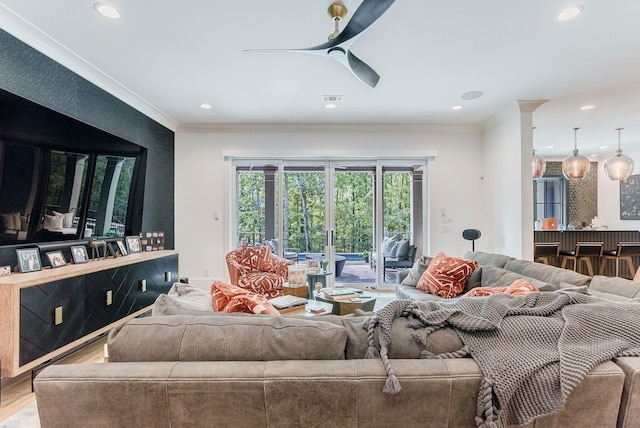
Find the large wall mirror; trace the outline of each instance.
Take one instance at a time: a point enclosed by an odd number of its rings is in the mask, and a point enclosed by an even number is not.
[[[4,91],[0,91],[0,246],[99,237],[117,237],[140,232],[134,228],[141,223],[146,152],[144,148]]]

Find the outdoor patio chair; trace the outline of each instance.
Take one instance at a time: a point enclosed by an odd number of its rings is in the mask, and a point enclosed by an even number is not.
[[[386,269],[396,269],[412,268],[416,254],[417,248],[415,245],[410,245],[407,253],[405,257],[396,257],[384,256],[383,270],[383,274],[386,279]]]

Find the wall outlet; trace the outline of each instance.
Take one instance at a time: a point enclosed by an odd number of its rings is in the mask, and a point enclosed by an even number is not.
[[[203,271],[203,276],[206,277],[210,277],[211,275],[210,269],[208,268],[204,268]]]
[[[146,292],[147,286],[147,284],[146,279],[142,279],[144,280],[140,280],[140,288],[142,292]]]

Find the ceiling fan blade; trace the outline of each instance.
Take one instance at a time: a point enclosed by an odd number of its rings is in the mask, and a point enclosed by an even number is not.
[[[372,88],[376,86],[380,78],[380,77],[372,68],[357,57],[349,50],[347,55],[348,63],[348,67],[356,77],[364,83]]]
[[[333,39],[320,45],[308,48],[308,50],[325,50],[348,43],[349,45],[359,37],[362,32],[363,32],[382,16],[395,0],[364,0],[355,12],[341,33]],[[343,46],[346,48],[349,46]]]
[[[363,0],[342,32],[332,40],[313,47],[297,49],[257,49],[245,50],[245,52],[292,52],[305,53],[323,56],[327,56],[344,64],[361,81],[372,88],[376,86],[380,77],[373,69],[353,54],[348,47],[367,29],[385,13],[396,0]]]

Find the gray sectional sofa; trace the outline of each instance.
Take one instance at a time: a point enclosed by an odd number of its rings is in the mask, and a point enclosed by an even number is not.
[[[425,353],[438,355],[455,352],[463,343],[457,332],[450,328],[438,329],[430,334],[424,346],[417,343],[407,317],[394,319],[389,334],[388,358],[402,389],[396,395],[383,392],[389,373],[381,360],[364,358],[371,344],[363,325],[368,315],[345,316],[325,315],[309,318],[298,316],[275,317],[255,315],[213,313],[208,315],[167,315],[135,319],[111,331],[108,340],[110,361],[106,364],[58,365],[47,367],[36,378],[34,384],[42,427],[150,427],[202,426],[231,427],[470,427],[477,426],[478,398],[484,372],[472,358],[422,358]],[[561,410],[530,422],[527,427],[640,427],[640,357],[623,357],[597,365],[570,394]],[[593,285],[592,278],[546,266],[531,265],[508,257],[483,253],[469,253],[468,257],[478,260],[482,268],[473,279],[480,285],[494,279],[507,282],[509,276],[528,276],[553,288]],[[627,300],[636,296],[640,288],[627,283],[616,296]],[[612,279],[602,279],[593,291],[609,294],[606,287],[614,287]],[[405,298],[411,290],[398,286],[399,297]],[[380,349],[377,329],[372,346]],[[412,298],[430,298],[424,293]]]

